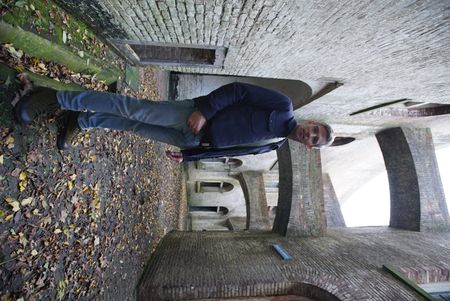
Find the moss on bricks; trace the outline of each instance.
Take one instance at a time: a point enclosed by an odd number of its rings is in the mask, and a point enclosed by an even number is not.
[[[94,58],[90,57],[86,57],[82,58],[74,54],[68,49],[62,45],[55,44],[30,32],[25,31],[20,28],[1,21],[0,22],[0,43],[12,43],[16,49],[21,49],[30,56],[52,61],[66,66],[73,71],[88,74],[96,75],[99,80],[103,80],[108,84],[115,82],[121,73],[117,68],[101,68]]]
[[[42,86],[52,88],[56,90],[63,90],[82,91],[86,89],[78,85],[74,84],[69,84],[57,81],[45,76],[37,74],[28,71],[22,72],[27,75],[28,79],[33,82],[35,86]],[[8,81],[10,82],[14,80],[18,73],[17,71],[5,65],[0,63],[0,79],[4,81]]]

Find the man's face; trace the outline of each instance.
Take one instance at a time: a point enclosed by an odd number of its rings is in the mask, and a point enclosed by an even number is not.
[[[295,134],[295,140],[304,144],[309,149],[317,145],[322,145],[326,143],[327,137],[327,132],[326,128],[318,124],[313,121],[309,121],[298,126],[297,126]]]

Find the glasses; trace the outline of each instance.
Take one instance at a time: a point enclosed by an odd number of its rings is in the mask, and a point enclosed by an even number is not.
[[[319,126],[314,126],[313,131],[314,135],[315,134],[312,140],[312,145],[315,146],[318,144],[319,140],[319,134],[320,130]]]

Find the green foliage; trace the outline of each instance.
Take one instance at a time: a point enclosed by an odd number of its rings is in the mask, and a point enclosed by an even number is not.
[[[25,6],[27,3],[28,2],[24,0],[20,0],[15,2],[15,6],[19,7],[20,8],[26,7]]]

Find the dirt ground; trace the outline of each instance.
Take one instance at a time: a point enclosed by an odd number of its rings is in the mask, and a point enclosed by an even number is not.
[[[179,227],[183,222],[180,218],[181,166],[166,159],[163,153],[168,146],[146,140],[130,133],[110,130],[89,130],[80,135],[75,148],[67,151],[57,151],[55,144],[60,112],[40,118],[26,128],[13,122],[3,122],[0,132],[0,300],[128,300],[132,294],[146,262],[162,237],[168,232]],[[141,71],[141,88],[137,94],[125,87],[119,88],[120,93],[148,99],[158,99],[155,69],[147,68]],[[12,107],[8,100],[10,95],[3,88],[0,106],[2,118],[11,114]]]

